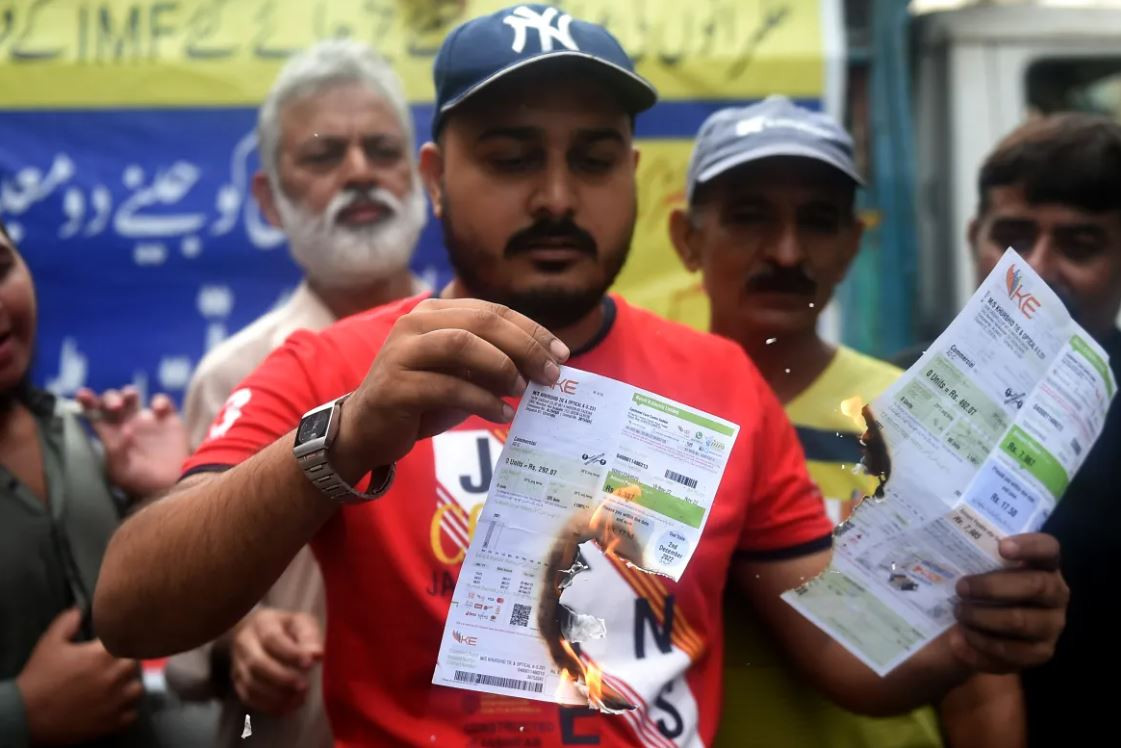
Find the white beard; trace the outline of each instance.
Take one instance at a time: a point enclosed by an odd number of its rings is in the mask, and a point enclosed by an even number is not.
[[[288,199],[281,188],[274,187],[277,207],[293,258],[310,279],[328,288],[344,288],[358,286],[384,278],[407,267],[426,219],[426,205],[422,187],[417,179],[414,187],[403,201],[385,189],[347,190],[336,195],[318,216]],[[359,199],[375,201],[385,207],[389,214],[383,219],[371,225],[352,227],[337,224],[338,214]]]

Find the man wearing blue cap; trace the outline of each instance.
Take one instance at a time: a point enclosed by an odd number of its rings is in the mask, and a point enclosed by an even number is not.
[[[854,209],[855,194],[862,181],[854,160],[852,140],[833,118],[804,108],[779,95],[756,104],[720,110],[709,117],[699,132],[688,170],[687,206],[671,214],[671,237],[686,267],[703,273],[703,284],[711,301],[711,331],[740,343],[771,386],[795,426],[810,475],[822,491],[830,518],[837,523],[848,516],[855,500],[872,492],[876,481],[852,469],[861,461],[860,428],[852,417],[902,373],[897,368],[821,338],[816,322],[858,251],[863,226]],[[806,745],[904,747],[943,745],[938,718],[932,707],[893,717],[873,718],[851,713],[814,692],[791,667],[739,595],[726,600],[726,700],[744,707],[726,710],[720,728],[720,744],[731,746]],[[988,704],[1012,702],[999,716],[1023,719],[1014,679],[987,678],[970,684],[971,709],[981,695]],[[994,745],[992,708],[961,713],[952,709],[945,714],[950,736],[969,734],[980,745]],[[1019,734],[1004,720],[997,731],[1013,739]]]
[[[241,385],[249,394],[222,434],[201,444],[174,494],[133,518],[112,543],[97,592],[95,615],[104,640],[115,652],[152,655],[192,645],[237,620],[303,544],[311,542],[324,573],[328,603],[324,692],[337,745],[704,745],[714,738],[721,704],[721,598],[730,570],[759,615],[784,633],[783,646],[801,657],[823,687],[865,710],[897,711],[929,699],[977,669],[1016,669],[1046,657],[1061,627],[1066,588],[1053,568],[1058,547],[1048,536],[1025,536],[1006,550],[1023,568],[969,579],[958,628],[886,679],[879,679],[777,598],[828,563],[831,527],[782,409],[737,344],[657,319],[606,292],[627,255],[636,212],[634,117],[656,98],[610,33],[547,6],[525,4],[470,21],[448,35],[435,61],[437,107],[432,142],[421,148],[420,167],[457,275],[439,298],[415,297],[349,318],[320,333],[297,333]],[[593,614],[606,620],[607,638],[581,643],[581,655],[600,663],[618,697],[634,707],[614,716],[555,705],[537,669],[471,657],[471,637],[459,638],[466,682],[487,682],[522,700],[430,685],[451,595],[507,423],[528,381],[574,387],[579,379],[558,383],[561,362],[626,381],[741,424],[740,433],[693,559],[678,584],[642,573],[585,543],[586,589],[595,590]],[[545,585],[529,574],[503,593],[496,642],[524,636]],[[553,669],[581,676],[559,659]]]

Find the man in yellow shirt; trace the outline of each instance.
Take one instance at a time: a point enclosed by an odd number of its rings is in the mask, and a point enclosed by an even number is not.
[[[834,120],[776,96],[749,107],[724,109],[712,115],[701,128],[689,168],[686,207],[673,213],[670,228],[677,251],[690,271],[700,270],[711,302],[711,330],[741,343],[772,387],[797,430],[811,474],[825,495],[829,514],[836,522],[848,516],[856,500],[871,491],[870,478],[854,469],[861,459],[859,405],[875,398],[901,373],[898,368],[820,338],[816,321],[858,251],[863,227],[854,212],[854,198],[861,179],[852,157],[852,140]],[[933,706],[891,718],[870,718],[848,712],[812,690],[779,654],[780,649],[741,604],[726,599],[725,699],[737,705],[723,714],[718,744],[730,746],[819,746],[892,748],[942,746],[948,737],[954,745],[1015,745],[1022,734],[1023,713],[1015,680],[989,676],[969,682],[948,698],[941,723]]]

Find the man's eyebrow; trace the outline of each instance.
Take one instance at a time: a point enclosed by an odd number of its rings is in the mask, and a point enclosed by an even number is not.
[[[403,138],[392,132],[378,131],[374,132],[370,132],[360,135],[361,139],[365,141],[379,141],[399,143],[403,141]]]
[[[346,138],[342,136],[328,133],[314,133],[296,143],[296,149],[304,149],[318,145],[325,146],[334,146],[346,141]]]
[[[764,204],[768,202],[765,193],[751,188],[744,188],[742,189],[730,190],[726,192],[722,202],[726,204]]]
[[[817,197],[808,200],[798,206],[800,209],[809,210],[825,209],[834,210],[841,210],[843,209],[836,201],[826,197]]]
[[[1070,223],[1061,223],[1056,226],[1055,230],[1067,233],[1091,233],[1104,236],[1106,233],[1105,229],[1100,225],[1093,223],[1072,222]]]
[[[611,140],[623,144],[626,142],[621,132],[613,128],[606,127],[592,129],[580,130],[577,134],[577,139],[585,143],[603,140]]]

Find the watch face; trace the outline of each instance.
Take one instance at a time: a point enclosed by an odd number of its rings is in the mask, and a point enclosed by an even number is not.
[[[306,417],[300,424],[297,437],[297,444],[305,444],[311,441],[324,437],[326,434],[331,414],[331,408],[325,408]]]

